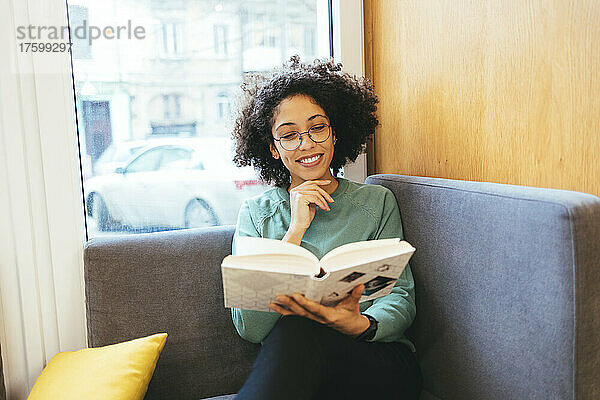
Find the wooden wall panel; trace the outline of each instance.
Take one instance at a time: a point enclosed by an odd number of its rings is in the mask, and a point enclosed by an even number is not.
[[[382,125],[376,133],[369,173],[395,173],[514,184],[575,190],[600,195],[600,171],[598,157],[600,144],[600,2],[593,0],[570,1],[562,0],[415,0],[411,1],[365,0],[365,33],[366,75],[372,79],[380,99],[378,114]]]

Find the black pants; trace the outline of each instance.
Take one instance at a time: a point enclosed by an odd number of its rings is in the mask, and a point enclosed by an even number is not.
[[[331,328],[304,317],[294,316],[284,316],[278,322],[265,340],[252,371],[236,399],[284,400],[299,399],[305,400],[318,399],[418,399],[422,383],[421,371],[411,350],[402,343],[360,342]]]

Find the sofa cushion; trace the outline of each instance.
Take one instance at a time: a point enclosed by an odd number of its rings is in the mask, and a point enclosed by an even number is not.
[[[89,400],[119,399],[140,400],[144,397],[161,351],[165,344],[167,334],[161,333],[149,336],[97,348],[88,348],[76,351],[61,352],[54,355],[37,380],[27,400],[45,400],[49,399],[76,400],[84,399]]]

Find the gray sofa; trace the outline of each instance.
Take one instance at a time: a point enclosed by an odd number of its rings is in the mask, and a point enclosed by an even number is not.
[[[405,237],[417,250],[410,263],[416,282],[417,318],[407,334],[415,341],[424,377],[423,399],[600,399],[600,198],[591,195],[568,191],[396,175],[374,175],[366,182],[386,186],[395,193],[402,214]],[[220,262],[230,251],[234,226],[91,239],[85,247],[85,274],[89,345],[96,347],[160,332],[170,333],[147,392],[147,399],[197,399],[234,393],[242,386],[260,346],[240,340],[231,321],[229,309],[223,308]]]

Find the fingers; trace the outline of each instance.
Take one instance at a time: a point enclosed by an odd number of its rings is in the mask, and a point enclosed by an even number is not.
[[[325,185],[329,184],[332,181],[330,180],[309,180],[311,181],[306,181],[299,185],[297,186],[299,187],[303,185],[308,185],[312,184]]]
[[[315,180],[313,181],[306,181],[292,189],[291,188],[290,195],[292,214],[292,220],[296,220],[301,219],[306,220],[308,217],[308,221],[303,221],[303,225],[308,226],[314,215],[314,206],[317,206],[325,211],[330,211],[329,202],[334,202],[334,201],[330,194],[318,185],[328,185],[332,180]],[[308,215],[298,210],[303,210],[304,206],[308,206],[313,214],[312,215]]]
[[[295,301],[302,307],[318,317],[323,319],[325,321],[330,322],[331,318],[329,318],[329,314],[331,310],[324,306],[319,303],[307,299],[302,295],[298,293],[294,293],[292,296]]]
[[[290,310],[295,313],[302,316],[307,316],[304,314],[308,314],[308,312],[297,303],[291,299],[287,296],[279,295],[276,299],[278,302],[284,305]]]
[[[327,201],[334,202],[334,200],[329,193],[322,188],[317,186],[316,188],[322,195]]]
[[[362,296],[363,291],[364,293],[365,288],[364,284],[359,284],[353,289],[352,296],[358,299],[360,299]]]
[[[334,200],[329,193],[320,187],[313,183],[308,185],[304,185],[308,181],[291,190],[295,192],[294,194],[302,196],[313,196],[309,199],[317,200],[315,201],[322,209],[330,211],[328,202],[334,202]]]
[[[277,301],[286,306],[289,309],[286,309],[279,305],[275,303],[270,303],[269,307],[275,311],[283,315],[297,315],[309,318],[323,324],[328,323],[325,319],[317,315],[312,314],[302,307],[292,299],[287,296],[280,295],[277,297]]]
[[[297,193],[300,195],[307,201],[310,203],[314,203],[318,205],[322,209],[328,211],[330,210],[330,208],[325,200],[322,196],[315,194],[313,193],[315,192],[309,192],[304,191]]]
[[[290,315],[295,314],[291,311],[286,309],[275,303],[270,303],[269,308],[283,315]]]
[[[333,198],[325,190],[317,185],[326,185],[330,183],[330,180],[314,180],[312,181],[306,181],[299,185],[293,189],[301,190],[310,189],[318,191],[328,201],[334,202]]]
[[[342,305],[347,306],[349,303],[353,306],[358,304],[362,295],[364,291],[364,284],[359,284],[350,292],[350,296],[348,296],[342,300],[338,305]]]

